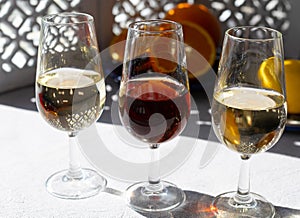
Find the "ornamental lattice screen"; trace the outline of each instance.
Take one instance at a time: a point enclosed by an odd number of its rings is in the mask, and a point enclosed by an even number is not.
[[[181,2],[193,2],[186,0],[115,0],[115,2],[95,0],[0,0],[0,92],[9,90],[23,86],[33,84],[35,75],[36,58],[39,34],[39,25],[41,17],[46,14],[55,13],[63,11],[81,11],[83,7],[94,16],[104,21],[109,20],[109,30],[106,26],[104,32],[101,25],[96,26],[98,30],[99,36],[104,38],[103,34],[111,34],[118,35],[122,29],[127,27],[130,22],[145,19],[163,18],[165,12]],[[290,25],[289,14],[291,7],[289,0],[195,0],[194,3],[202,3],[209,7],[219,19],[222,25],[223,29],[237,25],[262,25],[271,27],[279,30],[283,32],[287,31]]]
[[[114,23],[112,27],[112,31],[117,36],[122,28],[126,28],[130,22],[143,19],[148,19],[163,18],[165,12],[174,7],[178,2],[192,2],[206,5],[218,17],[223,29],[239,25],[259,25],[271,27],[284,32],[288,30],[290,23],[288,15],[291,8],[290,0],[203,0],[187,1],[157,0],[117,0],[114,5],[112,11],[114,18]]]
[[[247,25],[251,25],[258,26],[258,25],[270,27],[278,30],[282,32],[286,32],[290,26],[289,13],[291,9],[291,3],[287,0],[209,0],[210,7],[219,19],[219,20],[223,25],[224,28],[229,28],[235,26]]]
[[[171,9],[177,4],[181,2],[187,2],[182,0],[117,0],[113,6],[112,10],[112,14],[114,17],[114,22],[112,26],[112,30],[115,35],[120,34],[122,29],[126,28],[132,22],[145,19],[156,19],[163,18],[166,12]]]
[[[80,10],[80,4],[83,0],[12,0],[0,0],[0,78],[0,92],[22,86],[32,84],[34,80],[37,50],[39,35],[41,17],[46,14],[56,13],[63,11],[76,11]]]

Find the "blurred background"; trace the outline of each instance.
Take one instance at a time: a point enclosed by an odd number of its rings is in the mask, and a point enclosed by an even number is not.
[[[23,109],[36,110],[35,97],[35,80],[37,51],[41,17],[45,15],[67,11],[76,11],[89,13],[94,16],[97,33],[106,79],[107,101],[100,122],[112,123],[112,118],[118,118],[117,111],[110,110],[112,103],[118,101],[119,80],[122,69],[122,64],[126,35],[126,29],[129,23],[138,20],[163,18],[177,21],[182,23],[186,47],[188,70],[193,69],[193,74],[189,73],[191,92],[196,103],[201,120],[194,119],[191,128],[197,129],[201,124],[200,138],[207,139],[211,129],[210,122],[210,106],[206,94],[197,81],[213,88],[213,82],[210,76],[212,69],[216,72],[220,55],[223,37],[225,30],[232,26],[245,25],[267,26],[281,31],[283,35],[285,52],[285,64],[288,112],[288,133],[282,138],[284,146],[276,146],[270,151],[299,157],[300,105],[298,90],[300,83],[300,29],[299,22],[300,0],[185,0],[73,0],[0,0],[0,104],[8,105]],[[64,46],[63,43],[57,43],[57,46]],[[188,130],[185,135],[190,135]],[[272,70],[265,73],[273,73]],[[115,124],[119,122],[114,120]]]
[[[282,32],[284,38],[285,58],[300,59],[300,28],[299,23],[300,0],[197,0],[193,1],[167,0],[112,0],[106,1],[89,0],[0,0],[0,93],[34,84],[36,58],[39,34],[39,25],[42,15],[67,11],[79,11],[94,15],[100,49],[104,50],[112,45],[125,39],[127,25],[135,20],[163,18],[170,19],[183,23],[187,40],[187,44],[199,51],[207,60],[210,65],[216,65],[222,42],[224,31],[230,27],[240,25],[260,25],[272,27]],[[114,47],[110,51],[113,61],[122,62],[122,47]],[[207,68],[196,69],[200,76],[205,73]]]

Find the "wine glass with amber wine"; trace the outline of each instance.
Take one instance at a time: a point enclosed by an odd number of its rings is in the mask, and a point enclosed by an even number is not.
[[[281,33],[271,28],[247,26],[245,27],[235,27],[226,31],[224,39],[223,46],[214,93],[212,104],[212,122],[214,131],[221,142],[230,149],[240,154],[242,161],[237,191],[229,192],[220,195],[215,198],[212,204],[211,209],[216,213],[217,217],[250,217],[263,218],[274,217],[275,211],[274,206],[263,197],[257,194],[250,192],[250,183],[249,160],[252,155],[266,151],[272,147],[280,138],[284,130],[287,115],[286,106],[283,60],[283,45]]]
[[[60,171],[54,174],[47,180],[46,185],[48,191],[56,197],[68,199],[77,199],[86,198],[94,195],[105,188],[106,184],[106,180],[94,170],[81,167],[77,157],[78,153],[77,136],[79,132],[93,124],[100,116],[103,110],[106,97],[104,78],[98,47],[93,17],[87,14],[79,13],[66,13],[57,14],[44,16],[42,19],[36,76],[36,102],[39,112],[46,122],[56,129],[66,132],[69,137],[69,152],[70,156],[69,169]]]
[[[186,65],[186,60],[184,48],[182,28],[180,24],[171,21],[163,20],[146,20],[136,22],[129,25],[127,38],[121,83],[119,93],[119,112],[123,126],[128,130],[128,132],[141,141],[149,145],[151,153],[151,161],[149,167],[148,181],[140,182],[134,184],[128,188],[125,194],[128,205],[134,209],[140,211],[165,211],[179,206],[185,200],[185,195],[183,191],[175,185],[169,182],[160,180],[159,169],[159,146],[180,134],[186,125],[190,112],[190,96]]]

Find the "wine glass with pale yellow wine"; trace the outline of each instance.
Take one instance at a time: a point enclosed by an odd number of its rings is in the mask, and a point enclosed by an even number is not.
[[[223,46],[214,93],[212,104],[212,120],[213,128],[220,142],[232,150],[240,154],[242,161],[237,191],[229,192],[217,196],[212,203],[211,208],[214,213],[219,217],[250,217],[263,218],[274,217],[275,213],[274,206],[263,197],[257,194],[250,192],[250,183],[249,160],[252,155],[266,151],[276,144],[283,132],[286,122],[287,113],[285,93],[283,55],[283,50],[282,33],[269,28],[248,26],[246,27],[235,27],[226,31],[224,39]]]
[[[94,195],[105,188],[106,184],[106,179],[93,170],[81,167],[77,157],[78,153],[77,138],[78,132],[92,125],[100,116],[103,110],[106,97],[104,78],[98,47],[93,17],[87,14],[79,13],[65,13],[49,15],[42,18],[42,22],[38,56],[36,79],[36,102],[39,112],[46,122],[56,129],[66,132],[69,137],[69,152],[70,156],[69,169],[60,171],[54,174],[47,180],[46,185],[47,190],[56,197],[68,199],[77,199],[86,198]]]

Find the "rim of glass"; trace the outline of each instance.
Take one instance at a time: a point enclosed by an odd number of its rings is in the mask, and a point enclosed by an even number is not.
[[[61,12],[63,13],[52,14],[46,15],[42,17],[42,21],[50,25],[58,25],[56,24],[62,25],[79,24],[81,24],[89,22],[93,22],[94,20],[93,16],[89,14],[80,12]],[[69,17],[84,17],[87,19],[85,20],[81,20],[74,22],[58,22],[54,21],[55,16],[56,17],[62,17],[60,18]]]
[[[150,20],[144,20],[132,22],[133,23],[129,24],[128,29],[139,32],[144,33],[155,34],[172,32],[176,32],[181,30],[182,29],[182,25],[179,23],[174,21],[161,19],[152,19]],[[158,31],[151,30],[147,30],[136,28],[143,24],[148,25],[152,23],[168,24],[172,24],[175,28],[162,30]]]
[[[238,27],[233,27],[226,30],[225,35],[231,38],[246,41],[267,41],[271,40],[278,39],[282,38],[282,34],[280,31],[273,29],[269,27],[259,26],[236,26]],[[266,30],[271,33],[271,32],[275,33],[273,37],[263,38],[246,38],[233,35],[230,32],[234,30],[242,30],[245,29],[259,29]]]

